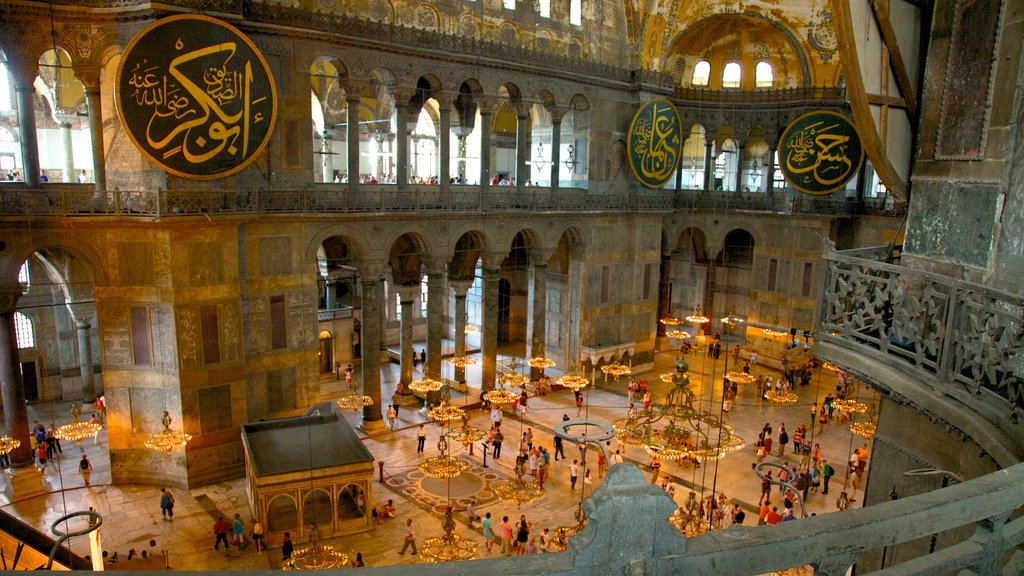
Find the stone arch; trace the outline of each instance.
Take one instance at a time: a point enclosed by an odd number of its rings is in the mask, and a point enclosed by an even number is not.
[[[268,532],[281,532],[295,530],[298,526],[298,507],[294,497],[287,494],[280,494],[273,497],[268,504],[266,513],[267,525]]]
[[[18,273],[22,264],[36,252],[55,249],[65,252],[70,256],[86,264],[91,275],[91,280],[94,284],[107,285],[109,281],[106,270],[105,260],[89,241],[80,237],[74,238],[75,242],[71,243],[66,235],[49,234],[45,233],[41,235],[33,231],[29,237],[30,243],[8,242],[9,247],[12,251],[12,257],[3,260],[0,270],[0,285],[16,284]]]
[[[575,93],[569,100],[569,104],[574,110],[581,111],[590,111],[590,103],[588,99],[583,95],[579,93]]]
[[[475,15],[468,13],[463,13],[459,19],[459,35],[464,38],[475,39],[479,38],[481,27],[479,19]]]
[[[333,508],[331,495],[323,489],[316,488],[306,492],[303,497],[301,513],[303,526],[307,526],[314,523],[322,530],[333,526]]]
[[[699,226],[690,225],[679,232],[676,243],[673,247],[672,252],[680,251],[693,254],[693,259],[698,262],[707,262],[710,256],[708,253],[708,237],[706,231]]]
[[[583,58],[586,54],[586,45],[585,40],[577,36],[572,36],[568,45],[568,54],[570,57]]]
[[[439,26],[440,19],[438,11],[434,7],[427,4],[419,4],[416,9],[415,16],[415,27],[436,32]]]
[[[721,250],[715,257],[716,265],[738,268],[753,268],[754,252],[756,244],[751,233],[744,228],[738,227],[730,230],[724,236]]]
[[[318,253],[323,245],[325,241],[333,237],[339,238],[345,241],[352,253],[352,262],[355,266],[364,262],[367,251],[365,247],[358,239],[359,236],[352,230],[345,226],[333,225],[329,225],[321,228],[313,233],[304,254],[303,262],[316,261]]]
[[[449,260],[448,273],[450,279],[463,280],[470,280],[474,277],[476,264],[483,252],[487,251],[489,244],[486,236],[482,231],[475,229],[468,229],[461,233],[454,242],[451,256]]]
[[[554,94],[548,89],[545,88],[538,91],[537,96],[540,103],[545,106],[552,106],[556,105],[556,98]]]
[[[411,230],[400,230],[401,234],[389,243],[389,262],[394,282],[401,285],[418,285],[421,281],[423,266],[423,261],[431,256],[426,237],[422,232]]]
[[[371,19],[383,22],[393,23],[395,20],[395,9],[393,4],[388,0],[372,0],[369,12]]]
[[[505,94],[510,101],[518,101],[522,99],[522,92],[519,86],[513,82],[507,81],[500,85],[499,94],[503,90]]]
[[[572,224],[563,226],[556,237],[556,242],[560,242],[564,238],[569,246],[581,250],[585,250],[588,245],[590,240],[588,231],[576,225]]]

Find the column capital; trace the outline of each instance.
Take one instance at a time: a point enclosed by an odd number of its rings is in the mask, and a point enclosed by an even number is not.
[[[18,300],[22,294],[20,289],[13,290],[9,289],[7,290],[0,290],[0,313],[15,311]]]
[[[12,63],[10,58],[7,65],[10,74],[14,80],[15,90],[22,91],[35,90],[34,83],[35,79],[38,75],[38,66],[37,62],[30,60],[13,59]]]
[[[432,279],[432,277],[444,274],[446,270],[446,261],[442,259],[428,258],[423,258],[422,261],[423,265],[428,276],[428,281]]]
[[[396,86],[388,88],[395,102],[396,109],[402,109],[402,107],[406,107],[406,113],[408,110],[407,106],[417,90],[414,86]]]
[[[507,252],[484,252],[482,251],[480,256],[482,261],[482,268],[485,272],[490,271],[500,271],[500,266],[507,256]]]
[[[77,78],[81,81],[86,91],[100,92],[100,74],[101,68],[98,64],[86,63],[73,65],[73,69]]]
[[[346,98],[349,100],[360,100],[366,89],[371,85],[369,80],[353,78],[350,77],[344,82],[343,87],[345,90]]]
[[[379,282],[384,275],[388,263],[383,261],[374,261],[372,262],[364,262],[358,265],[357,268],[360,274],[360,278],[361,282]]]
[[[456,298],[465,298],[474,281],[473,279],[449,279],[449,285],[455,294]]]
[[[560,124],[565,114],[571,109],[567,106],[551,104],[552,105],[544,105],[549,114],[552,124]]]
[[[431,94],[432,98],[438,103],[439,109],[443,111],[445,110],[450,111],[453,104],[459,95],[457,92],[444,91]]]
[[[474,97],[474,102],[477,106],[478,110],[481,115],[491,115],[505,99],[497,96],[480,95]]]
[[[416,296],[420,294],[421,288],[420,284],[408,285],[401,285],[395,284],[399,294],[399,300],[401,304],[411,303],[414,301]]]
[[[510,100],[510,103],[516,112],[517,118],[524,119],[528,118],[533,104],[531,102],[520,100]]]

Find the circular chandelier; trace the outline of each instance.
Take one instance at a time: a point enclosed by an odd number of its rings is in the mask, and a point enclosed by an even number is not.
[[[478,543],[474,540],[454,534],[455,524],[451,505],[446,508],[445,516],[442,522],[442,527],[444,535],[425,539],[420,546],[420,558],[429,563],[439,563],[461,561],[474,559],[477,555]]]
[[[730,371],[726,376],[730,381],[739,384],[748,384],[752,383],[756,379],[750,374],[745,372],[739,371]]]
[[[320,544],[318,530],[314,524],[310,531],[310,547],[298,549],[294,551],[289,562],[282,565],[282,570],[318,570],[351,567],[350,559],[347,554],[337,551],[333,546]]]
[[[767,336],[772,337],[779,337],[788,334],[785,332],[769,328],[762,328],[762,332]]]
[[[765,392],[764,397],[768,400],[775,403],[781,404],[796,403],[800,399],[796,393],[779,389],[773,389]]]
[[[865,422],[856,422],[851,424],[850,427],[851,432],[869,440],[873,437],[877,430],[877,428],[875,424],[869,421]]]
[[[858,413],[858,414],[867,412],[868,408],[867,404],[858,401],[853,399],[840,399],[833,402],[834,407],[842,412],[853,413]]]
[[[543,497],[544,493],[538,482],[530,482],[523,479],[526,472],[526,465],[524,461],[517,460],[514,470],[516,478],[494,487],[494,493],[501,500],[514,503],[520,507],[524,504],[529,504]]]
[[[468,356],[454,356],[448,359],[448,363],[459,369],[464,369],[468,366],[475,365],[479,362],[477,358]]]
[[[441,401],[438,405],[428,410],[427,415],[435,422],[442,424],[446,424],[456,422],[463,419],[464,411],[460,408],[453,405],[447,399]]]
[[[685,359],[681,358],[675,362],[675,371],[670,378],[673,388],[667,395],[665,404],[650,412],[638,412],[627,418],[616,421],[612,426],[620,442],[624,445],[643,448],[651,455],[670,460],[697,458],[712,460],[722,458],[728,453],[742,449],[746,444],[735,432],[733,428],[711,413],[695,408],[696,398],[690,387],[690,378],[686,373],[689,367]]]
[[[569,540],[583,530],[586,525],[588,518],[580,505],[574,515],[576,520],[576,524],[572,526],[565,526],[556,529],[551,541],[554,548],[559,552],[563,552],[567,549]]]
[[[555,360],[546,358],[542,356],[538,356],[528,359],[526,362],[531,368],[541,370],[555,366],[556,364]]]
[[[445,437],[452,441],[467,446],[484,437],[487,434],[482,430],[468,424],[465,424],[459,428],[452,430],[445,434]]]
[[[670,515],[669,522],[686,537],[695,537],[713,531],[714,527],[703,512],[704,511],[697,500],[695,492],[691,491],[685,503]]]
[[[145,446],[150,449],[164,452],[168,454],[178,448],[184,448],[191,439],[192,436],[182,431],[173,430],[170,428],[172,421],[168,411],[165,410],[161,422],[164,428],[161,432],[150,435],[145,441]]]
[[[78,402],[73,402],[70,412],[74,420],[71,424],[62,425],[56,429],[55,436],[61,440],[74,441],[79,447],[82,441],[86,438],[94,436],[103,428],[99,423],[83,422],[79,420],[81,413],[81,408]]]
[[[827,370],[834,373],[837,373],[841,371],[841,368],[836,365],[829,362],[824,362],[822,366]]]
[[[611,363],[613,364],[608,364],[601,367],[601,371],[607,376],[611,376],[617,379],[624,375],[629,375],[632,374],[631,367],[618,363]]]
[[[21,441],[13,438],[9,436],[2,436],[0,439],[0,455],[6,455],[12,452],[17,449],[21,445]]]
[[[670,327],[674,327],[683,324],[683,320],[675,316],[670,315],[660,319],[660,323],[666,326]]]
[[[355,412],[367,406],[373,405],[373,400],[370,396],[355,394],[348,394],[336,400],[337,407],[344,409],[350,409]]]
[[[499,407],[510,405],[520,397],[510,390],[500,386],[484,393],[484,399],[492,405]]]
[[[504,373],[498,376],[498,382],[501,384],[510,388],[523,386],[530,382],[529,377],[515,372]]]
[[[700,313],[698,308],[693,314],[686,317],[686,321],[690,323],[697,324],[703,324],[709,322],[710,318]]]
[[[676,329],[668,330],[665,333],[668,337],[675,340],[680,340],[692,337],[690,333],[684,330]]]
[[[567,374],[556,379],[556,383],[564,387],[577,391],[587,386],[591,382],[585,376],[574,374]]]
[[[442,381],[433,379],[425,376],[424,378],[411,381],[408,386],[412,391],[423,394],[439,391],[444,385]]]
[[[429,458],[418,466],[419,471],[430,478],[443,479],[449,479],[457,477],[468,468],[468,464],[460,459],[451,455],[444,454]]]

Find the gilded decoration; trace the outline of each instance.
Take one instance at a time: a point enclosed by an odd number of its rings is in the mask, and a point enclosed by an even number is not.
[[[635,176],[647,188],[659,188],[672,177],[681,154],[683,142],[680,117],[675,107],[667,99],[657,98],[649,101],[638,110],[631,121],[628,134],[628,152],[629,162]]]
[[[779,141],[780,168],[789,183],[803,192],[814,195],[826,195],[841,189],[857,174],[864,157],[864,153],[858,133],[852,122],[842,115],[828,111],[814,111],[799,117],[788,126]]]
[[[277,112],[277,95],[273,76],[261,53],[251,40],[229,24],[202,15],[179,15],[159,20],[147,27],[134,37],[126,49],[115,79],[115,101],[119,118],[130,138],[143,155],[167,172],[188,179],[208,180],[229,176],[250,164],[269,142]]]

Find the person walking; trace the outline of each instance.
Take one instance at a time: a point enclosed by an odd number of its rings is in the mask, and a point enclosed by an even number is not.
[[[233,520],[232,525],[233,538],[236,544],[241,548],[243,543],[244,529],[244,521],[241,519],[240,514],[236,513]]]
[[[393,433],[395,424],[397,417],[397,412],[393,404],[389,404],[387,412],[387,419],[389,423],[389,428]]]
[[[93,469],[92,465],[87,456],[88,455],[83,454],[82,459],[79,465],[79,471],[84,481],[86,486],[90,486],[90,479]]]
[[[566,459],[564,452],[562,437],[556,435],[554,438],[554,459],[556,462],[560,459]]]
[[[406,549],[411,546],[412,550],[412,555],[417,555],[417,549],[415,539],[415,533],[413,527],[413,522],[411,518],[407,518],[406,531],[403,545],[399,553],[400,555],[404,555]]]
[[[830,478],[835,475],[835,471],[827,459],[822,459],[821,461],[823,465],[822,475],[823,479],[823,487],[822,494],[826,495],[828,494]]]
[[[483,535],[487,552],[491,552],[494,538],[493,527],[491,519],[491,513],[487,512],[482,522]]]
[[[423,453],[425,444],[426,436],[426,432],[425,425],[420,424],[417,433],[417,453]]]
[[[283,537],[282,546],[282,563],[286,563],[290,561],[293,551],[293,544],[290,538],[290,532],[285,532]],[[225,538],[225,540],[225,546],[227,543]]]
[[[251,536],[255,545],[256,552],[261,552],[266,550],[266,547],[264,543],[264,533],[263,528],[258,519],[253,519],[253,522],[251,530]]]
[[[222,515],[220,515],[214,524],[213,528],[216,540],[215,541],[215,550],[219,550],[220,543],[223,542],[226,550],[227,551],[229,547],[227,536],[227,530],[228,526]],[[285,533],[285,537],[282,551],[284,555],[283,561],[290,558],[291,552],[290,547],[291,543],[288,537],[288,533]],[[290,546],[286,555],[284,546]]]
[[[161,493],[160,504],[163,521],[173,521],[173,516],[174,498],[172,493],[164,487],[161,487],[160,491]]]
[[[574,459],[572,463],[569,468],[570,478],[570,490],[574,492],[577,481],[578,475],[578,460]]]

